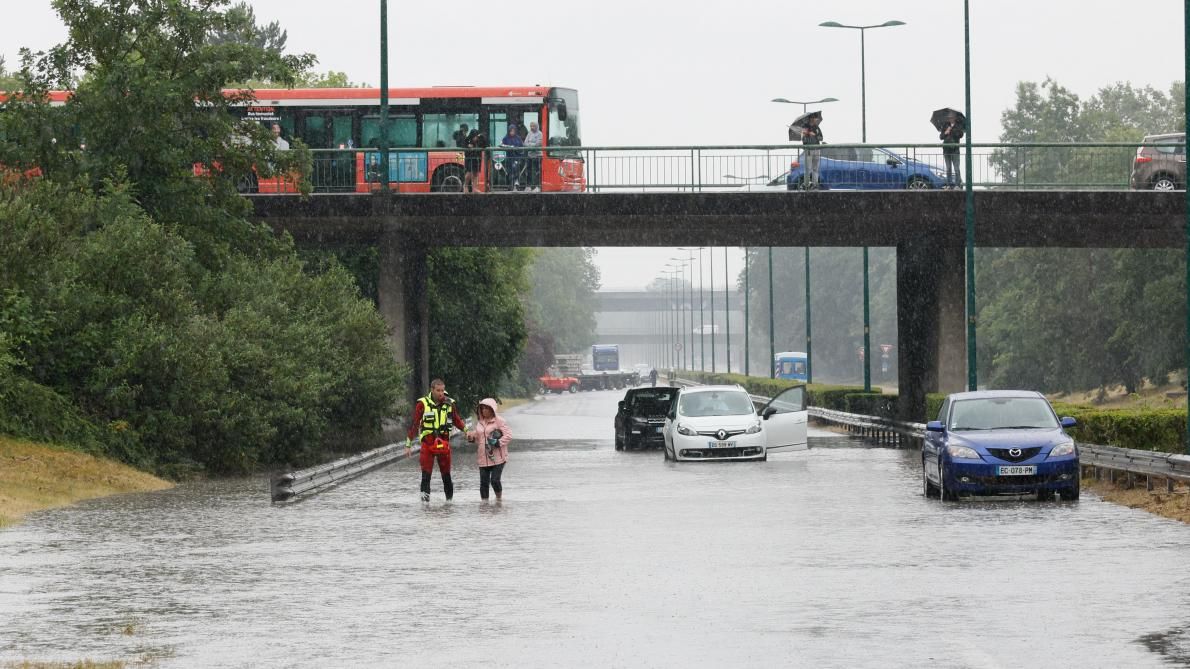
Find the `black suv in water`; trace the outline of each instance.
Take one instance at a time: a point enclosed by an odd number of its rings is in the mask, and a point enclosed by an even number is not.
[[[661,447],[665,444],[662,431],[666,415],[679,389],[674,387],[645,387],[628,390],[623,400],[618,403],[618,409],[615,419],[615,450],[623,450],[627,448],[640,448],[648,446]]]

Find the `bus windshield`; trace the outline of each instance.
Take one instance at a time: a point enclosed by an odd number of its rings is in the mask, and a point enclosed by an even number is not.
[[[548,101],[549,112],[548,121],[548,147],[574,147],[581,146],[579,106],[577,92],[572,89],[557,88],[551,91],[551,96]],[[549,151],[551,156],[567,154],[571,152]]]

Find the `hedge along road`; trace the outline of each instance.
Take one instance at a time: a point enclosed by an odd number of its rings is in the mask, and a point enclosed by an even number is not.
[[[298,503],[270,506],[263,479],[213,481],[155,493],[103,499],[34,516],[0,534],[0,659],[156,659],[160,666],[652,666],[945,666],[978,667],[1033,666],[1155,667],[1190,662],[1190,527],[1084,496],[1076,503],[1006,500],[945,503],[921,496],[917,451],[874,448],[832,433],[815,432],[808,452],[775,455],[766,463],[664,463],[659,452],[615,452],[611,432],[617,392],[552,395],[508,413],[515,436],[503,505],[480,505],[473,454],[456,453],[456,502],[445,505],[436,479],[434,501],[426,508],[417,501],[418,474],[411,462],[401,462]]]

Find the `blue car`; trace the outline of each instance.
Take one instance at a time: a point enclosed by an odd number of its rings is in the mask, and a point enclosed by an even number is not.
[[[1049,402],[1040,393],[1029,391],[978,391],[951,394],[944,401],[937,420],[927,423],[922,452],[922,477],[924,495],[950,501],[966,495],[1035,494],[1039,500],[1051,500],[1056,492],[1064,500],[1078,500],[1080,488],[1079,454],[1074,440],[1064,430],[1077,424],[1073,418],[1058,418]]]
[[[818,150],[821,155],[819,165],[819,187],[823,189],[846,189],[869,190],[894,189],[937,189],[946,185],[944,170],[913,158],[907,158],[882,148],[866,147],[836,147],[827,145]],[[804,177],[803,151],[792,165],[786,176],[786,190],[801,190]]]

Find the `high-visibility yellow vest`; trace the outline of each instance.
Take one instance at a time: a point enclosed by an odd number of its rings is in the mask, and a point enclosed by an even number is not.
[[[424,440],[426,436],[449,430],[450,420],[450,415],[453,405],[449,401],[439,405],[434,403],[430,395],[419,399],[423,406],[423,413],[419,440]]]

